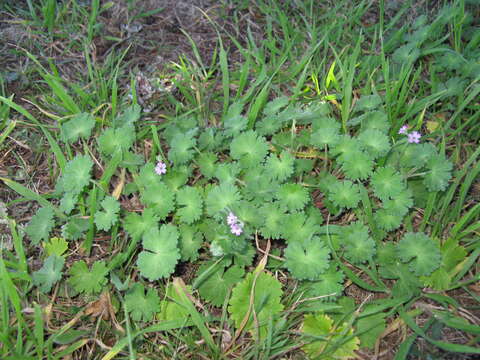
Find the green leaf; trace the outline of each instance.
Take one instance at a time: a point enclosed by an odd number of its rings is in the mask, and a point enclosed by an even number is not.
[[[160,177],[155,172],[155,165],[152,163],[146,163],[140,170],[139,174],[135,178],[135,182],[138,186],[140,189],[144,189],[159,183]]]
[[[85,233],[90,227],[90,219],[86,218],[78,217],[71,217],[67,223],[62,226],[62,237],[67,240],[71,240],[75,241],[83,237]]]
[[[340,160],[342,164],[342,170],[345,174],[347,178],[354,180],[364,180],[368,178],[372,173],[374,163],[371,157],[364,152],[360,151],[354,154],[344,155]]]
[[[68,161],[65,167],[61,176],[58,180],[56,186],[59,191],[71,194],[78,194],[82,192],[85,187],[89,184],[91,177],[90,172],[93,166],[93,162],[88,155],[76,155],[73,160]]]
[[[426,166],[428,171],[424,178],[424,182],[427,187],[429,191],[444,191],[446,188],[451,177],[451,171],[453,167],[452,163],[446,159],[444,155],[434,155],[427,161]]]
[[[320,231],[320,222],[316,220],[313,216],[308,216],[302,212],[295,212],[295,213],[286,215],[283,222],[282,231],[283,237],[289,242],[301,242],[306,239],[310,239],[312,236]]]
[[[91,132],[95,125],[95,120],[94,116],[89,113],[80,113],[77,114],[61,125],[61,133],[63,141],[67,143],[71,143],[75,142],[80,138],[87,139],[91,136]]]
[[[91,294],[100,292],[107,281],[106,276],[108,273],[108,269],[106,266],[104,261],[99,261],[95,262],[90,270],[89,270],[85,261],[81,260],[74,263],[69,272],[70,276],[69,281],[76,291]]]
[[[110,128],[106,129],[98,139],[98,143],[100,151],[105,155],[113,155],[118,149],[123,153],[131,148],[135,140],[135,129],[133,125],[128,124],[116,129]]]
[[[306,204],[310,201],[310,197],[308,192],[306,188],[299,184],[290,183],[280,186],[279,190],[276,195],[280,206],[284,207],[290,211],[300,210],[304,208]]]
[[[261,273],[250,273],[246,275],[245,279],[236,285],[233,290],[229,303],[228,310],[238,329],[246,317],[247,321],[244,329],[254,334],[258,334],[264,338],[267,332],[269,319],[282,311],[284,306],[281,303],[281,298],[283,293],[281,289],[281,283],[271,275],[263,272]],[[255,311],[256,317],[258,323],[254,323],[253,311]],[[250,301],[253,300],[253,308],[250,308]],[[259,332],[257,333],[257,325]]]
[[[226,270],[223,267],[214,272],[203,281],[198,290],[203,299],[220,308],[224,303],[229,291],[231,287],[239,282],[244,277],[244,269],[236,265]],[[201,274],[210,267],[214,263],[208,262],[200,267],[197,272],[197,276]]]
[[[54,220],[54,213],[52,209],[43,207],[37,210],[36,214],[32,217],[25,230],[27,234],[30,238],[32,243],[36,245],[42,240],[47,240],[52,229],[55,223]]]
[[[155,213],[161,220],[166,218],[170,212],[174,211],[174,195],[172,191],[163,183],[157,183],[149,186],[144,190],[141,196],[141,200],[143,204],[152,209]]]
[[[101,152],[105,155],[113,155],[117,150],[121,150],[122,153],[124,153],[129,149],[130,149],[135,141],[135,127],[128,124],[116,129],[110,128],[106,129],[98,138],[98,146]]]
[[[375,195],[383,201],[393,198],[399,195],[404,191],[406,187],[403,179],[400,174],[390,167],[382,167],[377,169],[371,178],[371,184],[373,188]]]
[[[371,260],[375,253],[375,242],[369,235],[369,228],[358,221],[347,226],[342,227],[341,237],[341,241],[345,249],[345,257],[354,264],[359,264]]]
[[[317,280],[321,274],[325,272],[329,266],[330,250],[319,237],[314,237],[300,242],[290,242],[284,252],[284,255],[286,259],[285,265],[291,273],[293,277],[300,279]]]
[[[309,314],[305,315],[302,327],[302,332],[306,338],[311,342],[303,346],[302,350],[306,352],[310,359],[327,360],[348,359],[352,359],[356,358],[355,351],[358,350],[360,341],[357,337],[352,337],[353,329],[345,323],[335,327],[333,320],[329,317],[321,313],[316,314]]]
[[[283,150],[278,158],[275,154],[271,154],[266,160],[265,169],[267,176],[280,182],[282,182],[289,178],[292,174],[294,170],[294,165],[295,159],[289,151]]]
[[[125,229],[133,239],[138,239],[149,229],[153,228],[157,226],[160,218],[156,215],[154,210],[150,208],[146,208],[141,215],[133,212],[129,213],[126,217],[124,223],[124,227]]]
[[[383,156],[387,154],[391,147],[390,142],[388,136],[381,131],[373,129],[363,131],[358,138],[362,144],[362,148],[369,153],[371,157],[375,159],[379,157]]]
[[[134,321],[151,321],[156,313],[160,311],[160,299],[157,292],[154,288],[149,288],[145,294],[145,287],[139,283],[135,283],[131,289],[126,293],[125,298],[125,306]]]
[[[285,217],[285,212],[279,207],[277,202],[273,203],[268,203],[261,207],[259,213],[264,217],[264,221],[263,226],[260,227],[260,231],[263,237],[273,239],[278,239],[282,236],[282,232],[283,224]]]
[[[179,245],[181,257],[181,261],[188,261],[192,262],[196,260],[199,255],[198,251],[202,245],[203,241],[203,236],[201,232],[197,230],[198,228],[190,225],[182,224],[179,228],[180,236],[179,240]]]
[[[64,238],[52,237],[49,241],[43,245],[48,256],[55,255],[59,257],[63,255],[67,250],[68,248],[68,244],[66,240]]]
[[[375,94],[371,95],[367,95],[361,96],[359,100],[355,103],[355,111],[370,111],[375,109],[379,107],[382,103],[382,99],[378,94]]]
[[[116,199],[111,196],[106,196],[101,204],[103,211],[98,210],[95,214],[95,218],[94,220],[97,227],[101,230],[107,231],[117,222],[118,218],[118,214],[120,210],[120,204]]]
[[[378,209],[374,214],[374,220],[378,227],[386,231],[391,231],[399,228],[402,222],[404,215],[400,212],[396,212],[391,209]]]
[[[433,240],[423,233],[406,233],[397,245],[397,250],[399,258],[405,263],[409,263],[409,268],[417,275],[429,275],[440,266],[441,258],[441,254],[439,248],[433,241]]]
[[[330,118],[320,118],[313,123],[313,127],[314,131],[311,135],[310,139],[310,143],[315,146],[319,147],[322,151],[326,145],[331,146],[335,146],[342,139],[340,135],[340,123],[334,119]]]
[[[357,331],[360,342],[362,348],[374,349],[377,340],[381,335],[384,331],[386,327],[385,314],[383,313],[379,313],[371,315],[362,317],[356,322]],[[369,304],[367,304],[364,309],[363,313],[368,312],[370,308]]]
[[[343,284],[345,276],[343,272],[335,266],[331,265],[327,271],[321,274],[318,280],[314,281],[307,281],[303,282],[301,289],[305,289],[304,298],[313,298],[322,296],[326,296],[318,301],[331,301],[338,297],[342,294],[344,288]]]
[[[334,203],[337,206],[341,208],[356,208],[361,198],[359,185],[352,183],[349,179],[344,181],[337,181],[330,187],[328,195],[328,199]]]
[[[245,168],[256,166],[262,162],[267,154],[268,149],[268,145],[264,138],[260,136],[253,130],[244,132],[235,138],[230,145],[230,154],[234,159],[239,160],[241,165]]]
[[[217,158],[216,154],[209,152],[205,153],[200,154],[197,160],[197,163],[202,174],[206,179],[211,179],[215,174],[216,168],[217,170],[216,164]]]
[[[193,148],[196,144],[196,139],[190,134],[177,134],[172,140],[170,144],[170,149],[168,155],[168,159],[176,165],[180,165],[186,163],[193,158],[194,153]]]
[[[162,225],[159,229],[155,227],[148,230],[144,233],[142,242],[144,250],[138,255],[137,264],[141,275],[152,281],[167,277],[173,272],[180,257],[180,254],[177,245],[179,235],[176,227],[169,224],[167,225]]]
[[[219,216],[221,212],[228,208],[232,208],[241,198],[237,188],[235,186],[228,183],[225,183],[218,186],[214,186],[209,192],[206,199],[206,209],[208,214],[212,216]]]
[[[39,290],[44,293],[48,293],[56,282],[60,281],[62,277],[62,271],[64,264],[64,258],[60,256],[54,255],[50,255],[46,260],[43,265],[39,270],[34,272],[32,276],[34,284],[39,287]]]
[[[225,129],[224,132],[227,136],[231,137],[236,136],[242,131],[246,129],[248,123],[248,119],[244,116],[241,115],[244,105],[242,102],[238,102],[231,104],[225,116],[223,117],[222,122]]]

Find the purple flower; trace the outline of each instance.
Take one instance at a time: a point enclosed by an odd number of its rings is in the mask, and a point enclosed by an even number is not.
[[[418,131],[414,131],[408,134],[408,142],[411,143],[419,143],[420,141],[421,135]]]
[[[243,233],[243,229],[244,225],[233,212],[229,212],[228,216],[227,217],[227,222],[230,227],[230,229],[231,233],[237,236],[241,235]]]
[[[156,166],[155,169],[156,174],[161,175],[166,174],[166,164],[164,162],[160,161],[159,161]]]
[[[243,225],[240,223],[236,224],[231,225],[231,230],[232,234],[237,235],[235,236],[240,236],[242,234],[243,230]]]
[[[231,212],[230,212],[227,217],[227,221],[228,225],[232,226],[232,225],[237,223],[238,222],[238,218]]]
[[[399,129],[398,134],[406,134],[408,130],[408,125],[404,125]]]

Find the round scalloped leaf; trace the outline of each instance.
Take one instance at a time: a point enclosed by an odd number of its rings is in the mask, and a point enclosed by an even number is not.
[[[107,278],[106,277],[109,271],[104,261],[97,261],[92,265],[90,271],[88,268],[84,260],[76,261],[70,269],[69,273],[70,275],[69,282],[77,292],[84,292],[88,294],[99,293],[107,282]]]
[[[317,280],[322,273],[324,273],[329,266],[330,250],[319,237],[313,237],[313,238],[305,240],[301,242],[290,242],[284,252],[284,255],[286,259],[285,265],[293,276],[294,277],[301,280],[305,279],[312,280]]]
[[[342,164],[342,170],[345,174],[347,178],[354,180],[364,180],[368,178],[372,173],[374,163],[370,156],[365,153],[361,151],[356,152],[358,153],[343,156],[341,160]]]
[[[257,205],[272,201],[277,193],[279,187],[279,183],[271,179],[265,172],[262,168],[258,167],[257,168],[249,170],[246,174],[243,180],[246,185],[242,190],[245,197],[253,202]]]
[[[385,134],[389,132],[390,126],[390,122],[388,121],[388,117],[386,113],[382,111],[374,111],[365,114],[364,120],[362,122],[361,127],[363,131],[372,130],[377,130]]]
[[[107,231],[117,222],[118,218],[118,214],[120,210],[120,204],[116,199],[111,196],[106,196],[101,203],[103,211],[97,211],[94,218],[95,224],[99,230]]]
[[[280,282],[271,275],[263,272],[259,273],[253,272],[246,275],[245,279],[236,285],[232,291],[232,295],[229,302],[228,310],[238,330],[247,314],[250,315],[245,325],[244,329],[255,334],[258,325],[259,334],[262,339],[267,334],[269,319],[283,310],[283,306],[281,303],[282,291]],[[252,295],[253,295],[253,309],[249,312]],[[254,321],[253,310],[255,311],[257,324]]]
[[[79,194],[89,183],[91,178],[90,173],[93,166],[93,162],[88,155],[77,155],[74,159],[68,161],[59,180],[57,184],[58,190],[62,191],[66,193],[75,194]]]
[[[332,184],[329,189],[328,198],[331,201],[337,206],[341,208],[356,208],[361,198],[359,185],[355,184],[348,180],[343,181],[338,181]]]
[[[206,179],[211,179],[214,175],[217,167],[216,166],[217,157],[216,154],[209,152],[205,153],[200,154],[197,160],[197,163],[202,174]]]
[[[134,321],[151,321],[156,313],[159,311],[160,305],[160,299],[157,293],[156,289],[150,288],[147,289],[145,294],[145,287],[141,284],[137,282],[133,286],[125,295],[125,306]]]
[[[245,272],[242,267],[235,265],[226,270],[223,267],[212,273],[201,284],[198,289],[200,296],[205,300],[215,306],[220,307],[223,305],[231,287],[241,281]],[[212,266],[214,262],[208,262],[200,267],[197,272],[197,276],[199,276]]]
[[[235,138],[230,145],[230,154],[234,159],[239,160],[242,167],[247,168],[256,166],[262,162],[267,154],[268,150],[268,145],[264,138],[260,136],[253,130],[244,132]]]
[[[259,212],[259,207],[249,201],[242,200],[236,203],[232,208],[233,213],[243,222],[245,226],[244,231],[247,234],[252,231],[260,227],[263,223],[262,217],[258,216]]]
[[[397,150],[401,151],[400,160],[401,165],[407,167],[416,167],[420,168],[433,156],[437,153],[436,149],[434,145],[430,143],[424,143],[418,144],[412,143],[410,144],[406,144],[405,146]]]
[[[190,134],[185,134],[181,133],[174,136],[170,144],[170,149],[168,153],[168,159],[176,165],[184,164],[193,158],[194,152],[192,148],[196,145],[196,139]]]
[[[259,214],[260,214],[264,217],[264,221],[263,226],[260,227],[260,231],[263,237],[273,239],[279,239],[282,235],[281,231],[283,227],[283,223],[286,215],[280,208],[277,203],[268,203],[261,207]]]
[[[189,167],[185,166],[176,166],[175,168],[168,171],[163,177],[164,182],[173,193],[176,193],[182,186],[186,184],[191,173]]]
[[[343,243],[345,248],[345,257],[354,264],[360,264],[370,260],[375,253],[375,249],[376,245],[374,240],[369,235],[369,228],[360,222],[356,222],[342,228]]]
[[[294,167],[295,158],[291,155],[289,151],[283,150],[279,158],[275,154],[271,154],[268,158],[265,165],[265,169],[267,176],[280,182],[284,181],[292,175]]]
[[[440,266],[441,260],[441,253],[436,243],[424,233],[406,233],[397,245],[397,253],[402,262],[409,264],[409,268],[417,275],[429,276],[429,275]]]
[[[138,239],[149,229],[157,227],[160,220],[158,216],[152,208],[145,208],[141,215],[131,212],[125,217],[124,224],[124,228],[130,236],[134,239]]]
[[[171,190],[163,183],[159,183],[148,186],[142,194],[141,199],[142,203],[149,207],[151,207],[160,219],[165,219],[172,210],[174,210],[174,196]]]
[[[427,187],[429,191],[444,191],[446,188],[451,177],[451,171],[453,167],[452,163],[446,159],[443,154],[433,155],[427,162],[426,165],[428,171],[424,178],[424,183]]]
[[[95,125],[95,118],[89,113],[80,113],[75,115],[67,121],[62,123],[61,127],[61,131],[62,141],[72,143],[76,141],[80,138],[87,139],[89,138],[92,130]]]
[[[286,216],[283,222],[283,228],[282,233],[285,239],[289,242],[300,242],[310,238],[314,235],[320,231],[320,223],[312,216],[308,216],[302,212],[297,212],[295,213],[286,215]]]
[[[303,209],[310,199],[308,190],[300,184],[288,183],[288,184],[281,185],[276,195],[276,197],[280,205],[291,211],[299,210]]]
[[[160,226],[160,230],[156,227],[146,231],[143,236],[142,242],[144,250],[138,255],[137,264],[142,276],[152,281],[167,277],[174,272],[177,263],[180,257],[179,251],[177,247],[177,243],[179,235],[176,227],[172,225],[168,224]]]
[[[223,121],[224,128],[225,128],[224,132],[226,136],[233,137],[238,136],[239,133],[247,128],[248,123],[248,119],[244,116],[237,114],[231,115],[227,114],[227,115]],[[243,108],[243,104],[239,104],[242,106]]]
[[[108,155],[112,155],[120,149],[123,152],[127,151],[133,144],[135,140],[135,130],[134,126],[130,124],[128,124],[116,129],[110,128],[106,129],[98,139],[98,143],[100,151],[104,154]]]
[[[362,148],[370,154],[373,158],[377,158],[383,156],[387,154],[391,147],[389,139],[387,135],[378,130],[370,129],[371,130],[366,130],[361,133],[358,138],[362,144]]]
[[[238,163],[234,162],[229,162],[231,163],[223,163],[216,166],[216,170],[214,176],[218,179],[221,184],[228,183],[233,185],[236,183],[237,179],[237,175],[240,173],[241,169]]]
[[[237,188],[231,184],[226,183],[218,186],[213,186],[211,190],[208,193],[206,200],[206,207],[207,213],[211,216],[219,216],[221,212],[228,208],[232,208],[241,198]]]
[[[180,218],[181,221],[190,224],[197,220],[201,217],[202,213],[202,198],[200,193],[196,187],[185,186],[178,191],[176,198],[178,206],[178,209],[176,213]]]
[[[179,228],[180,236],[179,241],[179,245],[181,257],[181,261],[189,261],[193,262],[197,259],[199,255],[198,251],[202,245],[203,241],[203,236],[201,232],[197,230],[199,228],[194,226],[182,224]]]
[[[364,95],[360,97],[360,98],[355,104],[354,110],[357,111],[370,111],[374,109],[379,107],[382,103],[382,98],[377,94],[373,94],[371,95]]]
[[[374,220],[378,227],[386,231],[391,231],[396,229],[401,226],[404,215],[398,213],[392,212],[386,209],[378,209],[374,214]]]
[[[54,218],[54,213],[52,209],[47,207],[38,209],[34,216],[33,215],[31,219],[25,229],[25,230],[31,241],[34,245],[38,244],[42,240],[48,240],[51,231],[55,223]]]
[[[333,146],[339,142],[341,138],[339,130],[340,130],[340,123],[334,119],[324,117],[317,120],[313,122],[313,133],[311,134],[310,141],[311,145],[313,145],[322,148],[326,145]]]
[[[152,163],[146,163],[140,170],[138,176],[135,177],[135,183],[142,189],[146,188],[152,185],[159,183],[160,177],[160,176],[155,173],[155,165]]]
[[[310,298],[323,297],[318,299],[321,301],[331,301],[338,297],[342,294],[344,288],[343,284],[345,276],[343,272],[335,266],[330,266],[328,270],[320,276],[318,280],[313,282],[309,281],[302,283],[302,289],[305,289],[304,298]]]
[[[375,173],[371,176],[371,184],[373,188],[374,192],[377,197],[383,201],[387,200],[390,198],[394,198],[399,195],[403,191],[405,191],[406,187],[403,179],[399,173],[395,171],[392,167],[382,167],[376,169]]]
[[[403,216],[407,214],[408,210],[413,206],[413,196],[412,191],[408,188],[407,188],[392,199],[383,202],[383,208],[388,212],[395,214],[399,216]]]
[[[357,138],[353,138],[348,135],[342,135],[337,143],[332,147],[331,146],[331,151],[332,155],[341,157],[345,155],[347,156],[354,155],[361,149],[361,144]]]
[[[309,314],[305,315],[302,327],[302,333],[309,337],[304,340],[312,341],[301,348],[308,355],[309,359],[324,360],[353,359],[357,358],[355,351],[359,349],[360,340],[356,337],[352,337],[353,329],[345,323],[340,326],[334,326],[333,320],[329,317],[321,313]],[[345,342],[346,337],[351,339]],[[346,327],[350,327],[349,331]]]

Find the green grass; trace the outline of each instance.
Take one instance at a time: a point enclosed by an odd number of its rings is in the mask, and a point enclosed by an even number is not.
[[[0,229],[9,235],[0,242],[0,357],[7,359],[138,359],[142,358],[163,359],[261,359],[346,358],[355,351],[365,359],[385,350],[385,358],[454,358],[460,354],[478,354],[479,320],[479,219],[480,127],[478,123],[480,85],[478,5],[462,0],[431,6],[408,1],[391,10],[392,2],[347,1],[333,2],[300,1],[295,3],[268,0],[221,2],[216,12],[198,11],[198,22],[218,36],[215,49],[203,49],[184,28],[176,35],[189,43],[192,50],[145,77],[155,89],[153,97],[145,97],[135,74],[142,44],[108,35],[103,21],[114,4],[102,1],[27,1],[23,4],[5,5],[3,10],[29,34],[11,55],[30,64],[25,73],[29,81],[25,97],[9,93],[8,68],[0,71],[0,159],[13,168],[0,174],[3,190],[0,204],[5,204],[9,214],[0,218]],[[217,157],[219,162],[233,167],[232,138],[226,144],[210,135],[243,120],[246,130],[260,131],[268,119],[288,116],[283,126],[265,135],[272,155],[289,149],[296,157],[316,160],[314,171],[299,174],[298,183],[320,199],[324,221],[318,231],[331,255],[330,270],[316,279],[324,296],[312,295],[311,284],[283,265],[288,256],[282,252],[289,242],[263,237],[263,224],[254,229],[248,247],[214,258],[213,244],[221,243],[221,232],[212,221],[198,227],[203,233],[194,261],[182,261],[169,277],[150,282],[136,259],[155,252],[127,226],[126,214],[142,214],[148,188],[139,165],[161,161],[168,163],[167,181],[172,193],[178,193],[185,183],[200,191],[202,215],[209,210],[208,197],[217,178],[230,176],[226,166],[223,175],[206,176],[198,153]],[[377,166],[395,165],[388,156],[406,143],[397,133],[404,124],[422,133],[422,143],[430,143],[453,163],[452,178],[441,191],[426,191],[415,166],[407,175],[414,202],[397,231],[383,231],[376,217],[380,201],[369,186],[361,186],[359,206],[341,212],[328,195],[329,179],[318,176],[322,169],[340,179],[347,175],[339,158],[301,138],[327,116],[339,123],[340,133],[357,138],[367,121],[384,116],[389,138],[397,143],[374,161]],[[402,240],[405,232],[424,232],[442,256],[434,275],[416,276],[404,260],[387,266],[377,255],[359,263],[351,259],[342,228],[355,219],[368,226],[376,252]],[[239,281],[230,285],[222,305],[214,306],[199,294],[203,282],[232,262],[243,264],[244,272],[257,274],[243,302],[252,304],[241,326],[236,326],[234,299]],[[150,288],[175,311],[156,309],[149,321],[136,321],[126,299],[134,283]],[[52,237],[67,237],[68,250],[58,256],[66,262],[49,291],[40,291],[38,270],[47,263],[47,244]],[[80,153],[92,160],[92,171],[73,198],[72,211],[64,211],[68,184],[54,185]],[[82,259],[93,273],[94,265],[105,260],[107,272],[97,278],[102,290],[84,294],[71,283],[71,266]],[[255,286],[260,274],[271,274],[282,286],[281,310],[261,321],[255,317],[274,307],[266,290]],[[29,235],[28,224],[38,206],[49,209],[54,226],[36,244]],[[119,201],[122,209],[109,229],[100,231],[98,219],[105,195]],[[140,1],[130,1],[125,6],[127,22],[146,21],[172,9],[144,9]],[[65,140],[66,125],[79,114],[91,116],[94,124],[71,141]],[[176,133],[187,133],[190,140],[203,133],[185,152],[171,155]],[[115,131],[113,151],[107,151],[102,139],[108,130]],[[111,45],[100,61],[93,49],[104,41]],[[314,333],[304,331],[312,314],[318,316]],[[83,169],[76,168],[67,182],[81,181]],[[53,57],[46,49],[54,42],[62,45]],[[246,225],[267,217],[258,210]],[[74,130],[83,131],[87,120],[79,120]],[[182,233],[179,248],[161,250],[172,253],[185,246]],[[28,204],[34,204],[23,216],[16,216]],[[255,253],[255,261],[248,262],[248,248]],[[137,105],[154,110],[138,114]],[[178,225],[179,214],[166,219]],[[234,183],[244,187],[246,180],[238,178]],[[266,247],[275,256],[263,258]],[[381,335],[390,324],[392,335]],[[199,277],[199,265],[209,268]],[[192,160],[178,160],[192,152]],[[70,64],[62,58],[78,57]],[[284,106],[274,103],[285,96]],[[134,130],[121,132],[130,123]],[[174,292],[166,292],[170,282]]]

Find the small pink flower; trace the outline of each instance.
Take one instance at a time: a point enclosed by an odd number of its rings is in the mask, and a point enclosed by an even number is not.
[[[408,129],[408,125],[404,125],[399,129],[398,134],[407,134]]]
[[[236,224],[231,225],[231,230],[232,234],[237,235],[235,236],[239,236],[241,235],[243,231],[242,224],[240,223]]]
[[[420,141],[421,135],[418,131],[414,131],[408,134],[408,142],[411,143],[419,143]]]
[[[156,166],[155,169],[156,174],[161,175],[166,174],[166,164],[161,161],[159,161]]]
[[[230,229],[231,233],[237,236],[239,236],[243,233],[243,229],[244,225],[233,212],[229,212],[228,216],[227,217],[227,223],[230,227]]]
[[[232,225],[237,223],[238,222],[238,218],[231,212],[230,212],[227,217],[227,221],[228,225],[232,226]]]

